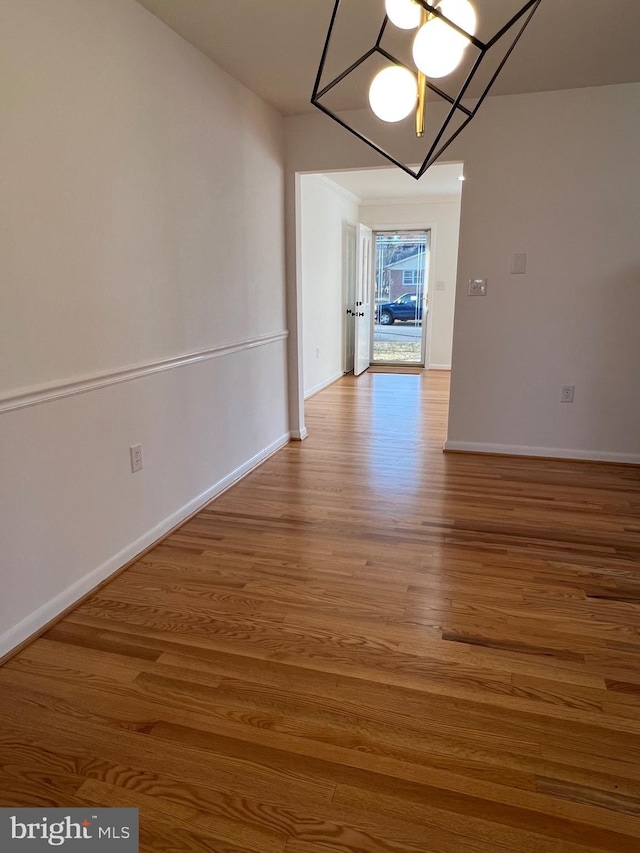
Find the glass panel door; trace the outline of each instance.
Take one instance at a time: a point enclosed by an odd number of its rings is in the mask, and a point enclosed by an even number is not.
[[[372,363],[424,365],[424,331],[427,327],[427,289],[429,262],[429,231],[375,232],[375,307]]]

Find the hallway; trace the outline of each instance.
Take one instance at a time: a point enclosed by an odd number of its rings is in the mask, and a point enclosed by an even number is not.
[[[285,447],[0,668],[0,806],[136,806],[140,808],[141,850],[242,853],[635,853],[640,849],[640,469],[627,466],[443,453],[448,401],[448,373],[370,374],[341,380],[306,403],[309,439]]]

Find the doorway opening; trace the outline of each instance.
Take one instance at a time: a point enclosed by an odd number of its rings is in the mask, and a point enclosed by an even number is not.
[[[374,244],[375,264],[373,281],[375,304],[371,359],[371,365],[406,365],[424,367],[425,362],[428,309],[428,291],[430,252],[430,230],[416,231],[376,231]]]
[[[397,169],[363,169],[350,171],[297,174],[295,201],[296,241],[295,271],[296,287],[292,357],[292,433],[304,438],[304,401],[327,388],[347,373],[356,376],[365,374],[373,357],[372,373],[412,373],[450,370],[463,168],[461,163],[435,164],[418,183]],[[414,338],[412,352],[394,356],[394,362],[376,346],[384,332],[395,337]],[[403,296],[413,304],[413,318],[395,318],[393,323],[376,311],[382,301],[392,301]],[[403,250],[378,262],[385,248],[381,240],[394,240]],[[422,317],[414,308],[422,296]],[[413,262],[424,259],[424,270]],[[377,265],[384,275],[375,276]]]

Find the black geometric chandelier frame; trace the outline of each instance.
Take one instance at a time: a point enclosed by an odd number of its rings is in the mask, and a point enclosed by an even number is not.
[[[423,21],[438,19],[460,35],[478,51],[457,93],[452,94],[383,47],[383,40],[390,23],[388,15],[384,16],[375,42],[346,68],[323,85],[328,56],[334,36],[340,10],[345,0],[335,0],[334,7],[319,66],[311,99],[312,104],[347,130],[414,178],[418,180],[474,118],[542,0],[529,0],[487,40],[481,40],[444,15],[439,6],[440,0],[412,0],[422,11]],[[424,100],[428,89],[447,105],[446,117],[434,135],[421,165],[415,167],[405,164],[372,138],[369,133],[356,128],[323,101],[341,83],[376,54],[393,65],[418,75],[419,95],[416,114],[424,129]],[[469,106],[463,102],[490,52],[512,30],[511,38],[496,67],[491,70],[488,81],[479,92],[474,92],[473,105]],[[419,138],[422,134],[418,129],[415,133]],[[482,5],[482,0],[473,0],[477,4]]]

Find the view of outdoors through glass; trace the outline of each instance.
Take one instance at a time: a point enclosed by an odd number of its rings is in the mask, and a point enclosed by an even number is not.
[[[426,327],[428,304],[425,284],[428,274],[429,250],[429,232],[377,232],[375,236],[375,303],[374,338],[372,359],[373,363],[423,363],[423,331]]]

